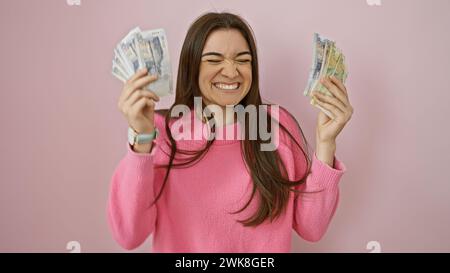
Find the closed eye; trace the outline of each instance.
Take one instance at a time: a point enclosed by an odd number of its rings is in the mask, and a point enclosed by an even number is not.
[[[236,60],[236,62],[242,64],[246,64],[251,62],[251,60],[247,59],[244,59],[240,60]],[[216,64],[223,62],[223,60],[205,60],[206,62]]]
[[[235,60],[239,63],[248,63],[252,61],[248,59],[243,59],[245,60]]]
[[[205,60],[209,63],[219,63],[223,61],[220,60]]]

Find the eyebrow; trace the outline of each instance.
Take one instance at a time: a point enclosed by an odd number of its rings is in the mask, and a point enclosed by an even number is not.
[[[208,52],[203,54],[202,53],[202,57],[211,55],[215,56],[224,57],[224,55],[220,53],[216,52]],[[248,51],[244,51],[239,53],[235,56],[237,57],[242,55],[246,55],[247,54],[251,56],[252,54]]]

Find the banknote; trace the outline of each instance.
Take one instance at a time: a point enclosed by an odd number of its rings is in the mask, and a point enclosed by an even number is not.
[[[312,62],[313,64],[309,75],[308,82],[304,92],[304,95],[308,95],[311,91],[311,87],[315,78],[316,80],[319,76],[321,71],[323,59],[327,46],[327,39],[321,36],[317,33],[314,33],[313,42],[313,57]]]
[[[311,97],[313,90],[314,91],[320,92],[328,96],[334,96],[324,85],[320,83],[320,79],[325,76],[334,76],[345,84],[348,74],[345,62],[345,57],[341,50],[336,45],[335,41],[326,38],[317,33],[314,33],[313,42],[313,57],[312,66],[308,78],[308,82],[304,91],[304,95]],[[332,114],[330,112],[319,105],[311,98],[310,103],[323,111],[327,115],[332,118]]]
[[[139,62],[136,50],[134,47],[134,38],[137,33],[140,33],[140,28],[136,27],[127,34],[120,42],[117,47],[117,49],[121,57],[125,62],[125,65],[129,74],[130,75],[134,74],[139,68]]]
[[[156,29],[142,32],[143,43],[149,46],[140,47],[139,53],[142,67],[146,67],[151,74],[158,74],[158,81],[150,84],[149,88],[155,92],[158,96],[170,93],[172,92],[172,76],[170,60],[166,37],[165,33],[163,29]]]
[[[149,84],[146,88],[161,97],[173,93],[173,79],[166,34],[164,29],[159,29],[142,31],[138,26],[129,32],[119,43],[114,50],[114,55],[112,69],[112,73],[115,77],[124,82],[136,73],[138,69],[147,68],[148,74],[158,76],[157,80]]]

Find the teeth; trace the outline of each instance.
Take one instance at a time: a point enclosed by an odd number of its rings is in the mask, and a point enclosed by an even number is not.
[[[239,83],[229,84],[220,83],[216,83],[213,85],[217,88],[227,90],[234,90],[238,88],[239,87]]]

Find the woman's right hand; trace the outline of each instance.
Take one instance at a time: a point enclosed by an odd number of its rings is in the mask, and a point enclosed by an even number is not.
[[[141,134],[147,134],[153,132],[154,128],[154,114],[155,102],[159,101],[159,97],[152,91],[144,89],[147,85],[157,80],[157,75],[148,75],[146,69],[141,69],[136,72],[125,84],[124,86],[118,102],[118,107],[127,120],[129,127],[133,128],[137,132]]]

